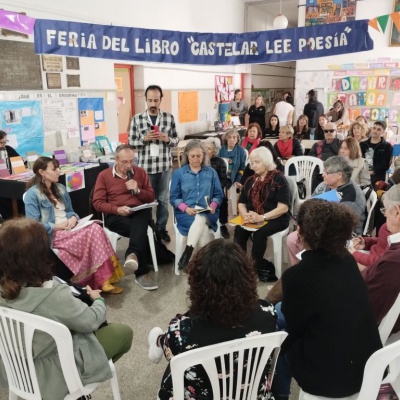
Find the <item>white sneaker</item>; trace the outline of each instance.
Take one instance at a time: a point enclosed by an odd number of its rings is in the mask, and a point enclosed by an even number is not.
[[[163,334],[165,332],[159,327],[155,327],[150,330],[148,337],[149,351],[149,360],[154,363],[157,364],[160,362],[164,354],[162,348],[157,346],[157,341],[159,336]]]

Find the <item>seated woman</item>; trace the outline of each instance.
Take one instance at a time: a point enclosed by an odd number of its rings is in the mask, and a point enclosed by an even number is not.
[[[285,165],[288,159],[297,156],[303,155],[303,150],[300,143],[298,139],[293,137],[294,133],[293,127],[289,125],[285,126],[281,126],[279,134],[279,138],[275,144],[274,143],[274,148],[283,165]],[[291,175],[296,175],[294,167],[290,174]]]
[[[308,124],[308,118],[306,115],[302,114],[303,115],[300,115],[297,121],[297,123],[294,130],[294,137],[301,141],[302,139],[309,140],[310,138],[310,130]]]
[[[348,136],[350,137],[354,137],[358,142],[362,142],[368,140],[366,136],[366,126],[360,122],[354,122],[350,127]]]
[[[279,119],[277,115],[274,114],[273,113],[269,119],[268,126],[264,131],[263,134],[263,138],[274,138],[278,137],[280,128]]]
[[[253,236],[253,242],[251,254],[261,281],[274,281],[277,279],[275,275],[275,269],[272,263],[264,259],[264,255],[267,245],[267,241],[268,237],[287,228],[289,224],[289,218],[290,194],[288,185],[285,177],[277,170],[272,158],[271,152],[264,147],[260,147],[252,152],[250,159],[251,166],[255,174],[246,181],[240,196],[238,210],[245,223],[261,223],[267,221],[267,223],[256,231],[252,232],[245,229],[240,226],[236,226],[234,239],[241,247],[245,252],[247,249],[247,242],[251,235]]]
[[[227,190],[229,190],[231,183],[230,179],[228,179],[226,164],[222,158],[217,156],[218,152],[220,148],[220,142],[218,138],[212,137],[208,137],[204,142],[209,156],[210,162],[211,167],[216,171],[219,179],[224,196],[221,204],[226,203],[227,205]],[[227,215],[222,215],[220,211],[219,221],[221,226],[220,225],[221,236],[226,239],[230,239],[230,236],[226,225],[228,221]],[[223,207],[221,205],[220,209]]]
[[[318,124],[315,130],[314,136],[314,140],[324,140],[325,136],[324,135],[324,128],[325,126],[328,122],[327,116],[323,114],[319,116],[318,120]]]
[[[388,236],[391,234],[387,228],[387,224],[385,223],[380,227],[377,237],[357,237],[353,239],[353,245],[348,249],[353,256],[357,262],[359,267],[360,271],[362,271],[369,267],[379,260],[383,254],[389,247],[388,242]]]
[[[251,106],[250,107],[248,112],[249,116],[249,124],[256,123],[258,123],[260,127],[262,133],[265,129],[265,117],[266,109],[264,105],[263,95],[258,95],[255,100],[255,104]]]
[[[262,132],[258,123],[251,123],[253,124],[249,124],[247,131],[243,140],[241,144],[242,147],[247,150],[249,155],[259,144],[261,139],[261,136]]]
[[[299,264],[286,270],[282,277],[283,300],[281,310],[285,320],[288,336],[282,346],[282,352],[288,359],[293,376],[302,390],[299,399],[312,399],[316,396],[335,398],[358,399],[355,395],[361,388],[365,364],[370,356],[382,347],[376,321],[373,314],[366,288],[356,262],[346,249],[346,244],[351,237],[356,222],[353,213],[343,205],[315,199],[306,201],[300,209],[298,220],[298,231],[305,249]]]
[[[197,244],[202,247],[209,242],[209,227],[216,231],[218,227],[219,207],[224,196],[218,176],[215,170],[209,166],[209,160],[207,151],[203,143],[198,140],[191,140],[185,148],[182,163],[182,167],[174,171],[171,184],[170,193],[170,202],[174,209],[175,216],[178,230],[183,236],[187,236],[187,244],[178,264],[180,271],[184,269],[188,263],[194,249]],[[204,209],[208,206],[204,197],[208,197],[210,210],[209,211],[199,212],[195,209]]]
[[[164,353],[168,361],[174,356],[194,348],[198,348],[253,335],[265,334],[276,331],[274,309],[267,301],[258,299],[256,275],[251,262],[236,244],[218,238],[200,249],[190,262],[188,268],[188,279],[189,287],[188,294],[190,302],[189,309],[186,313],[176,315],[170,322],[166,333],[160,328],[153,328],[149,335],[149,357],[152,362],[159,363]],[[203,368],[193,367],[190,374],[192,378],[185,374],[184,382],[185,386],[185,398],[194,400],[199,399],[217,399],[213,394],[208,378]],[[170,368],[168,365],[161,382],[161,387],[157,395],[160,400],[168,400],[174,398]],[[267,369],[263,375],[258,394],[262,398],[269,399],[271,394],[266,388],[270,386],[265,384],[269,372]],[[241,398],[238,393],[233,398]],[[244,375],[247,368],[244,366]]]
[[[365,136],[367,140],[368,139],[370,135],[371,129],[368,124],[368,122],[366,118],[362,115],[361,115],[356,118],[356,122],[360,123],[364,128],[365,132]]]
[[[99,328],[106,320],[106,306],[99,290],[93,290],[87,285],[86,290],[92,302],[90,307],[73,296],[69,286],[53,281],[48,249],[51,241],[43,225],[31,219],[21,218],[5,222],[0,228],[0,253],[2,257],[0,268],[0,285],[1,291],[0,306],[9,308],[51,319],[63,324],[71,331],[75,361],[83,385],[95,382],[102,382],[112,377],[108,359],[116,361],[130,349],[134,332],[129,326],[121,324],[110,324]],[[33,352],[36,371],[43,400],[64,399],[68,392],[60,365],[55,343],[46,332],[35,331],[33,338]]]
[[[360,187],[351,180],[352,168],[347,160],[341,156],[334,156],[324,162],[323,182],[315,189],[313,196],[327,192],[331,190],[336,190],[339,194],[341,203],[347,206],[359,219],[355,227],[355,232],[360,235],[362,233],[366,216],[365,215],[366,203],[365,196]],[[296,255],[304,249],[301,240],[300,242],[298,232],[291,232],[287,238],[287,249],[290,257],[291,265],[296,265],[299,261]]]
[[[71,281],[76,283],[87,284],[95,288],[99,288],[106,293],[117,294],[122,293],[124,289],[112,285],[111,282],[116,283],[124,274],[115,255],[114,251],[102,227],[94,223],[76,231],[71,230],[77,225],[79,217],[72,208],[71,200],[65,186],[58,183],[60,172],[58,160],[47,157],[38,157],[33,166],[33,171],[35,175],[29,183],[30,189],[26,192],[24,199],[26,216],[42,223],[50,237],[52,248],[57,249],[57,255],[74,275]],[[112,259],[118,267],[114,267]]]
[[[326,117],[332,122],[336,124],[338,127],[342,125],[348,125],[350,122],[347,109],[344,106],[342,101],[338,100],[333,104],[333,108],[329,112],[325,113]]]
[[[340,149],[339,154],[347,159],[349,163],[353,168],[353,170],[351,178],[354,182],[362,187],[366,186],[371,185],[371,177],[369,173],[369,166],[366,160],[362,158],[362,154],[360,146],[357,140],[353,137],[348,137],[342,141]]]

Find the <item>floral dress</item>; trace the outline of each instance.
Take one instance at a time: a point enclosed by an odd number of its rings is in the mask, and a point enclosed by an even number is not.
[[[225,328],[208,321],[198,318],[189,311],[184,314],[179,314],[172,319],[166,332],[160,339],[165,355],[168,361],[175,355],[194,349],[240,338],[274,332],[276,331],[276,315],[273,306],[265,300],[260,300],[260,305],[241,326],[234,328]],[[211,384],[205,371],[202,366],[194,366],[186,370],[184,378],[185,388],[185,400],[216,400],[213,396]],[[169,400],[173,399],[173,395],[172,378],[169,364],[161,381],[161,387],[158,394],[160,400]],[[274,399],[270,390],[269,362],[260,382],[259,390],[257,400],[263,400]],[[243,377],[247,373],[243,371]],[[237,399],[241,396],[233,396]],[[220,372],[220,366],[217,367]]]

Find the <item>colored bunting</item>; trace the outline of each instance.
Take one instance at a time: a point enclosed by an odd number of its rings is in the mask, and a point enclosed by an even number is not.
[[[389,15],[384,15],[382,16],[377,17],[377,20],[381,29],[383,33],[386,31],[387,23],[388,25]]]

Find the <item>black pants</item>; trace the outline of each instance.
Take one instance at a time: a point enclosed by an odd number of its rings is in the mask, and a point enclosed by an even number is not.
[[[287,228],[289,225],[289,219],[284,219],[279,218],[268,221],[266,225],[254,232],[248,231],[237,225],[235,229],[234,240],[246,253],[247,249],[247,242],[250,236],[253,235],[253,244],[251,254],[253,260],[257,263],[263,260],[264,256],[266,250],[268,237]]]
[[[137,256],[139,264],[138,270],[135,273],[136,277],[149,273],[150,270],[147,261],[147,231],[149,224],[151,221],[151,209],[145,209],[133,213],[127,216],[111,215],[106,215],[105,220],[106,226],[111,230],[125,237],[129,237],[129,244],[125,254],[125,257],[133,253]]]
[[[219,222],[223,225],[225,225],[228,221],[228,201],[227,197],[224,196],[221,203],[220,207]],[[233,212],[235,215],[234,209]]]
[[[49,257],[53,265],[52,266],[52,271],[53,275],[57,276],[65,281],[69,281],[73,276],[73,272],[66,266],[60,258],[58,258],[56,254],[49,248]]]

